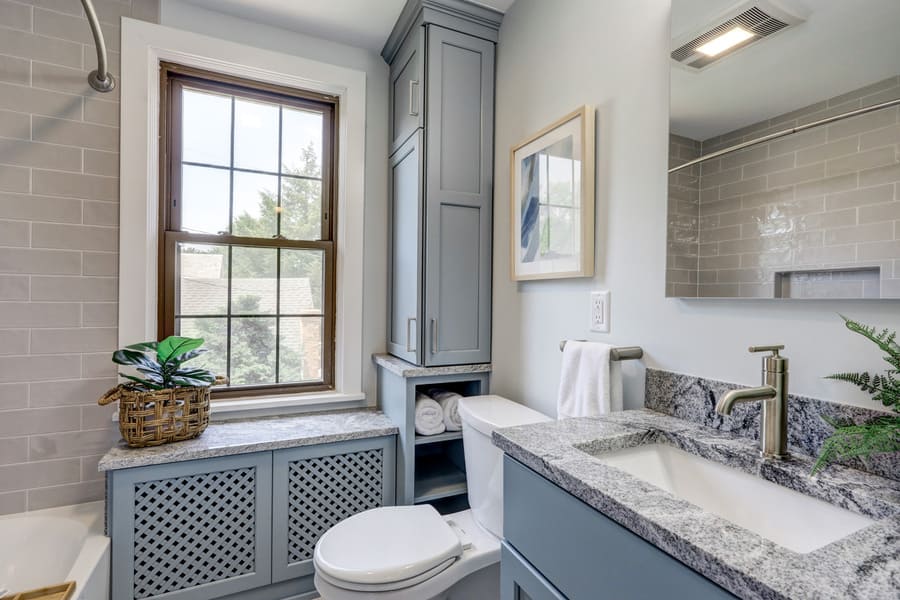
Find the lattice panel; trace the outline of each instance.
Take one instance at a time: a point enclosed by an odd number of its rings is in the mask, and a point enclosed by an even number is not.
[[[140,483],[135,485],[134,578],[134,599],[155,597],[170,592],[254,572],[255,566],[255,544],[256,472],[254,467],[243,468]]]
[[[324,532],[347,517],[383,505],[383,453],[381,448],[344,454],[299,460],[289,463],[288,555],[290,564],[312,559],[314,546]]]

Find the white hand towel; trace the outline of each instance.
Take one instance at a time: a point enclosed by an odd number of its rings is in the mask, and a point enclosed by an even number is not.
[[[429,395],[439,403],[442,409],[444,423],[447,431],[460,431],[462,427],[458,411],[458,406],[459,400],[462,396],[454,392],[441,389],[433,389],[429,391]]]
[[[621,369],[618,361],[611,361],[612,346],[606,344],[591,342],[568,341],[564,347],[558,399],[558,419],[592,416],[623,410]]]
[[[445,431],[443,411],[439,403],[425,394],[417,393],[415,405],[415,430],[418,435],[433,435],[441,433]]]

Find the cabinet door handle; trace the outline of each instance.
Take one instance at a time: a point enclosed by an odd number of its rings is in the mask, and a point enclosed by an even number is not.
[[[431,353],[436,355],[438,351],[437,346],[438,326],[437,319],[431,319]]]
[[[410,353],[416,352],[416,348],[411,347],[411,323],[416,322],[416,317],[408,317],[406,325],[406,351]]]
[[[409,116],[419,116],[419,111],[417,97],[417,88],[420,83],[416,80],[409,80],[409,107],[408,112]]]

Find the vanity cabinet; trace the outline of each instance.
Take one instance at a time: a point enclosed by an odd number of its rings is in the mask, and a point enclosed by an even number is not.
[[[394,504],[395,435],[123,469],[109,472],[107,481],[108,533],[112,540],[111,597],[115,599],[242,600],[315,599],[312,553],[316,542],[327,529],[347,517],[370,508]]]
[[[381,54],[390,65],[390,123],[391,141],[390,176],[390,260],[388,349],[391,354],[418,365],[431,366],[488,363],[490,359],[493,171],[494,73],[495,42],[501,16],[493,11],[448,0],[410,0]]]
[[[504,456],[504,546],[501,558],[501,600],[556,600],[560,599],[581,600],[668,598],[689,598],[693,600],[734,599],[733,595],[512,458]]]

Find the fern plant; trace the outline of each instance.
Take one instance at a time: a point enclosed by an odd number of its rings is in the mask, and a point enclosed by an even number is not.
[[[848,420],[834,420],[823,417],[834,429],[834,433],[825,440],[811,474],[816,473],[832,462],[846,458],[857,457],[863,458],[879,453],[900,451],[900,346],[897,342],[897,333],[884,329],[879,332],[876,328],[864,325],[841,315],[847,328],[876,344],[885,353],[884,360],[891,366],[884,374],[856,373],[840,373],[831,375],[826,378],[852,384],[871,395],[872,399],[891,409],[896,414],[876,417],[864,424],[856,424]]]

